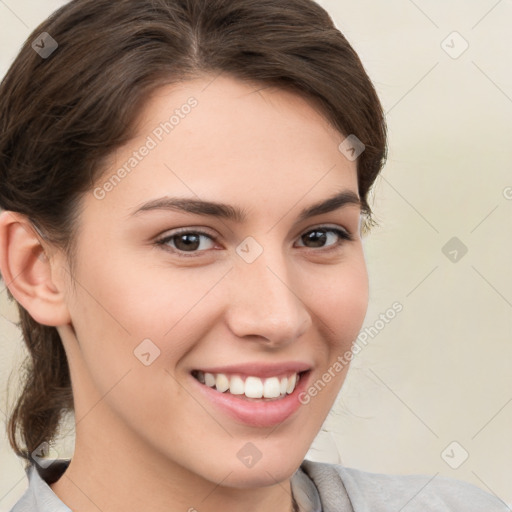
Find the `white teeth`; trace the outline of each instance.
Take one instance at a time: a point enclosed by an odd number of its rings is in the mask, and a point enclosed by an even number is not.
[[[228,390],[230,385],[229,380],[225,374],[219,373],[216,378],[215,383],[216,389],[221,392]]]
[[[265,380],[263,388],[263,395],[267,398],[277,398],[280,394],[280,382],[277,377],[273,377]]]
[[[253,376],[246,377],[245,381],[238,375],[234,375],[230,377],[223,373],[215,374],[199,371],[195,371],[194,375],[200,382],[221,392],[229,391],[232,395],[244,395],[249,398],[277,398],[293,392],[298,382],[299,378],[297,373],[282,378],[274,377],[263,379]]]
[[[245,387],[244,382],[240,377],[235,375],[236,376],[231,377],[230,385],[229,389],[231,394],[238,395],[244,394]]]
[[[280,394],[284,395],[286,393],[288,385],[288,379],[286,376],[285,378],[281,380],[280,387]]]
[[[257,377],[247,377],[245,383],[245,395],[250,398],[263,398],[263,384],[261,379]]]
[[[211,387],[215,386],[216,382],[215,376],[212,374],[207,372],[207,373],[204,374],[205,382],[205,383],[207,386]]]
[[[288,382],[287,388],[286,390],[287,394],[291,394],[292,393],[294,389],[296,384],[297,375],[296,373],[292,375]]]

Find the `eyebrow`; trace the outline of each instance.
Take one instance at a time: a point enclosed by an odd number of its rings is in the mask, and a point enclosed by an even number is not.
[[[147,211],[162,210],[179,211],[208,216],[217,217],[239,223],[245,222],[247,218],[247,212],[239,207],[217,202],[208,201],[189,198],[181,198],[165,196],[147,202],[132,212],[130,216],[135,216]],[[362,209],[362,204],[361,200],[357,194],[351,190],[343,190],[338,194],[309,206],[301,211],[298,218],[299,222],[311,217],[331,212],[351,204],[357,205]]]

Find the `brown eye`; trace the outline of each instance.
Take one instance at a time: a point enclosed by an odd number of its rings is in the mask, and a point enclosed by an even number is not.
[[[353,237],[347,232],[338,228],[322,227],[308,231],[299,238],[305,243],[312,243],[307,247],[314,248],[319,248],[337,246],[341,245],[344,242],[341,240],[353,240]],[[334,239],[334,244],[328,244],[329,241]],[[334,234],[337,236],[328,236],[329,233]],[[335,241],[337,237],[339,241]]]
[[[207,239],[213,242],[216,240],[210,235],[200,231],[181,231],[169,235],[157,241],[156,243],[176,253],[192,253],[189,255],[197,255],[193,253],[200,253],[206,251],[208,247],[205,248],[202,240]],[[203,247],[199,250],[202,245]]]

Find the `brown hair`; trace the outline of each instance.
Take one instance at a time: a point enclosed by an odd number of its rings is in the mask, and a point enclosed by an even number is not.
[[[149,95],[160,86],[203,76],[224,73],[252,83],[289,89],[310,99],[339,132],[345,135],[355,134],[366,146],[357,161],[358,185],[367,227],[373,222],[367,196],[386,159],[386,127],[383,111],[375,90],[358,56],[324,9],[310,0],[81,0],[73,0],[58,10],[31,33],[0,86],[0,208],[25,214],[46,241],[65,251],[72,270],[81,198],[101,177],[105,159],[132,136],[135,122]],[[16,454],[31,462],[31,453],[43,442],[54,441],[63,413],[73,411],[73,399],[66,356],[56,328],[39,324],[18,304],[20,325],[28,351],[24,387],[9,418],[8,427],[9,441]],[[45,31],[58,43],[58,48],[45,58],[34,50],[31,43]]]

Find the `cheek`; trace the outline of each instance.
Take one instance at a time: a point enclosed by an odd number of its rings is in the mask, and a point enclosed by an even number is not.
[[[103,257],[96,253],[86,253],[84,259],[85,263],[78,268],[76,273],[77,293],[69,305],[72,322],[79,346],[80,356],[100,392],[106,391],[129,370],[141,364],[134,354],[134,350],[144,339],[156,337],[156,319],[161,313],[158,309],[158,305],[162,300],[151,281],[147,279],[147,270],[139,268],[126,258],[119,257],[109,246],[105,252],[109,257]],[[170,324],[172,318],[165,319]]]
[[[361,252],[361,257],[354,258],[343,264],[338,265],[333,272],[333,268],[324,270],[321,275],[316,275],[315,283],[311,283],[308,293],[308,301],[319,320],[318,328],[322,329],[323,339],[329,341],[329,346],[334,352],[345,351],[357,337],[364,321],[368,305],[368,276],[365,263]]]
[[[167,369],[186,354],[194,340],[206,336],[209,327],[205,320],[215,309],[209,294],[226,272],[225,268],[210,270],[198,268],[174,269],[160,265],[148,265],[145,258],[117,255],[111,246],[106,252],[108,258],[101,257],[97,254],[87,254],[87,264],[77,269],[77,295],[69,305],[72,321],[80,347],[81,356],[101,392],[107,390],[117,378],[121,378],[130,368],[141,369],[149,359],[152,368]]]
[[[162,338],[186,313],[188,309],[204,295],[209,283],[186,272],[154,265],[147,261],[152,258],[143,258],[134,251],[131,258],[128,253],[116,254],[111,247],[106,251],[107,259],[92,253],[77,274],[78,289],[79,295],[74,302],[73,322],[82,323],[93,345],[98,336],[111,334],[113,344],[116,339],[123,338],[133,343],[152,336]],[[213,284],[215,276],[210,276]]]

